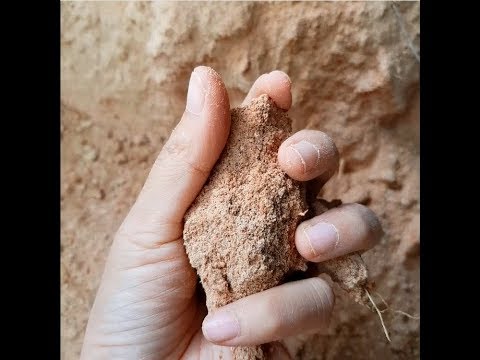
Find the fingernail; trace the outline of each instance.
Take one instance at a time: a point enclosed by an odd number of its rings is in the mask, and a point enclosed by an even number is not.
[[[195,115],[200,115],[203,110],[205,99],[206,91],[206,87],[201,77],[194,71],[191,75],[189,83],[187,98],[187,102],[186,107],[189,112]]]
[[[299,159],[301,163],[303,168],[303,173],[306,173],[318,168],[319,163],[320,159],[320,148],[317,146],[305,140],[299,142],[289,146],[287,155],[289,159],[287,160],[291,163],[298,163]]]
[[[218,312],[218,313],[207,316],[204,321],[202,327],[203,333],[207,340],[214,342],[218,342],[225,341],[232,339],[236,337],[240,334],[240,326],[237,320],[232,313],[228,312]]]
[[[335,226],[329,223],[320,222],[308,228],[304,229],[304,233],[309,244],[311,248],[313,256],[317,256],[330,253],[335,249],[338,243],[339,237],[338,232]]]

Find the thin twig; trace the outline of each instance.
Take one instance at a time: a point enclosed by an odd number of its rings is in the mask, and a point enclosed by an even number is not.
[[[382,314],[376,305],[368,291],[368,290],[365,289],[366,292],[369,299],[376,311],[380,318],[381,324],[383,328],[385,334],[388,341],[391,342],[389,335],[383,320]]]
[[[408,317],[409,318],[413,319],[418,320],[421,318],[418,316],[411,315],[403,311],[399,310],[392,310],[396,313],[398,313]]]

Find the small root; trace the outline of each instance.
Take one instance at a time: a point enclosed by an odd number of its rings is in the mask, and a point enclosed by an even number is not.
[[[421,319],[420,318],[420,316],[417,316],[411,315],[403,311],[399,310],[393,310],[393,312],[401,314],[408,317],[409,318],[417,320]]]
[[[379,317],[385,334],[388,341],[391,342],[388,332],[384,323],[381,311],[378,308],[372,298],[369,292],[365,289],[367,295],[369,299],[377,313]]]
[[[299,212],[299,216],[305,216],[309,210],[310,209],[306,209],[306,210],[300,213]]]
[[[374,293],[381,299],[386,308],[382,310],[380,310],[381,313],[385,313],[384,312],[389,310],[395,313],[401,314],[415,320],[419,320],[421,318],[418,316],[412,315],[400,310],[395,310],[391,308],[381,295],[377,292]]]

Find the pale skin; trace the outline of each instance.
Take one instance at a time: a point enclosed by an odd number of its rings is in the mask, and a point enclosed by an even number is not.
[[[199,193],[225,144],[230,130],[229,98],[222,80],[212,69],[202,66],[194,69],[190,81],[185,112],[180,121],[161,151],[136,201],[115,236],[96,298],[91,311],[80,359],[206,359],[231,358],[230,346],[263,344],[327,326],[334,304],[333,291],[325,281],[317,277],[284,284],[227,305],[207,315],[204,301],[198,296],[197,277],[188,260],[182,240],[184,214]],[[295,241],[298,252],[308,261],[319,262],[373,247],[380,239],[382,232],[378,219],[372,211],[360,204],[346,204],[303,222],[297,228]],[[301,130],[290,137],[281,146],[278,153],[278,165],[292,178],[301,181],[309,181],[312,191],[316,191],[337,171],[339,160],[338,152],[332,139],[321,131]],[[265,93],[282,109],[287,110],[292,106],[291,83],[286,73],[275,71],[258,77],[243,103]],[[274,347],[273,358],[290,358],[280,346]]]

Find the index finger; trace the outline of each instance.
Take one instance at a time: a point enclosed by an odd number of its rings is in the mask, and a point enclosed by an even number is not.
[[[287,74],[279,70],[275,70],[267,74],[264,74],[259,77],[252,86],[249,92],[241,105],[248,105],[252,99],[257,97],[263,94],[267,94],[275,103],[280,108],[284,110],[289,110],[292,104],[291,81]]]

